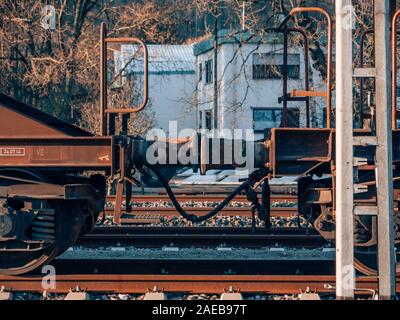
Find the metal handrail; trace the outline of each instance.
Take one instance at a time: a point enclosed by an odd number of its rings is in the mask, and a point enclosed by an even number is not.
[[[309,72],[309,43],[306,31],[300,28],[288,28],[289,33],[290,32],[296,32],[300,34],[303,38],[304,50],[304,54],[305,74],[305,91],[309,91],[310,89]],[[309,128],[311,127],[310,120],[310,103],[309,99],[307,99],[306,104],[306,127]]]
[[[398,10],[394,15],[392,21],[391,47],[392,57],[391,56],[392,62],[392,128],[393,130],[397,129],[397,93],[396,95],[397,87],[397,23],[400,16],[400,10]]]
[[[102,136],[107,135],[107,114],[131,114],[136,113],[142,110],[147,106],[149,98],[148,66],[149,60],[148,47],[143,41],[138,38],[132,37],[108,38],[107,35],[107,28],[105,23],[101,23],[100,48],[100,119],[101,125],[100,129]],[[134,43],[138,44],[142,47],[144,56],[144,80],[143,78],[144,85],[143,100],[141,104],[132,108],[113,108],[111,109],[107,108],[107,45],[110,43],[117,43],[121,44],[126,43]]]
[[[328,12],[322,8],[314,7],[298,7],[292,9],[287,17],[282,21],[281,26],[286,24],[294,15],[298,13],[311,12],[315,12],[323,14],[327,18],[328,38],[328,52],[327,57],[328,55],[327,68],[327,78],[326,82],[327,90],[326,94],[327,108],[327,127],[329,130],[332,126],[331,116],[332,112],[332,95],[331,91],[332,87],[332,48],[333,34],[332,19]]]

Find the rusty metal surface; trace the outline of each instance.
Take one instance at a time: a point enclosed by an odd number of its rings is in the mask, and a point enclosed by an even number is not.
[[[0,93],[0,137],[28,137],[32,138],[37,137],[51,137],[72,136],[81,137],[85,136],[89,137],[93,136],[90,133],[68,123],[51,116],[37,109],[20,102],[10,97]]]
[[[323,162],[328,163],[332,158],[332,130],[328,129],[273,129],[271,133],[270,156],[270,168],[274,176],[287,175],[299,175],[303,174],[314,167]]]
[[[326,289],[324,285],[329,284],[334,285],[335,281],[335,276],[269,276],[245,275],[241,276],[235,275],[218,276],[178,275],[126,275],[119,274],[115,275],[57,275],[57,289],[47,289],[48,292],[68,293],[71,288],[77,287],[85,288],[90,292],[103,292],[134,293],[141,294],[156,286],[166,292],[173,293],[175,292],[219,294],[231,286],[236,289],[240,289],[242,293],[252,293],[259,292],[275,294],[289,294],[298,293],[301,289],[305,290],[308,287],[321,293],[334,293],[333,289]],[[15,291],[27,291],[42,292],[42,277],[38,276],[24,277],[0,276],[0,284]],[[377,277],[363,277],[357,279],[356,289],[364,289],[377,290]],[[400,292],[400,284],[398,280],[397,287],[397,292]]]
[[[228,194],[227,192],[224,194],[219,194],[216,191],[215,194],[194,195],[188,194],[177,194],[176,197],[179,202],[192,202],[196,203],[209,202],[221,202],[225,199]],[[133,199],[134,203],[153,202],[157,203],[160,202],[169,202],[170,200],[168,196],[164,194],[148,194],[146,195],[136,194]],[[284,194],[280,195],[276,194],[271,196],[271,203],[293,202],[297,202],[297,196],[288,194],[286,195]],[[248,203],[247,197],[243,195],[240,195],[235,198],[235,202],[243,202]],[[115,201],[115,196],[109,195],[105,198],[109,201]]]
[[[112,166],[113,156],[113,139],[110,137],[82,137],[38,138],[23,137],[19,138],[4,138],[0,139],[0,167],[38,167],[45,170],[48,168],[80,168],[103,169],[108,169]]]
[[[121,215],[122,220],[127,224],[130,220],[134,222],[138,216],[142,219],[148,218],[151,219],[158,217],[158,222],[160,222],[160,219],[164,217],[180,217],[180,215],[175,208],[139,207],[132,207],[132,214],[125,214],[125,210],[122,210]],[[251,207],[246,207],[244,208],[225,208],[216,216],[221,217],[251,217]],[[285,217],[289,218],[297,215],[297,207],[282,208],[278,208],[274,207],[271,210],[271,216],[276,217]],[[200,216],[206,215],[212,208],[209,207],[205,208],[199,208],[183,207],[188,212]],[[109,216],[114,214],[114,208],[112,207],[110,208],[106,208],[106,212]]]
[[[323,173],[331,174],[331,168],[330,163],[334,158],[335,134],[335,129],[298,129],[294,128],[290,129],[277,128],[271,130],[271,137],[267,144],[269,151],[269,161],[268,166],[272,172],[273,176],[297,175],[301,175],[319,170]],[[355,147],[355,157],[364,159],[369,163],[360,167],[360,171],[374,171],[374,160],[375,148],[371,146],[369,147]],[[400,130],[393,130],[393,160],[394,164],[400,161]],[[371,135],[370,130],[356,129],[354,133],[356,137],[367,136]]]
[[[91,186],[87,185],[60,185],[44,183],[38,184],[22,184],[12,185],[8,187],[0,187],[0,190],[5,188],[8,198],[19,198],[42,199],[60,199],[67,200],[90,199],[97,199],[98,197],[97,193]]]
[[[292,97],[326,97],[327,95],[327,94],[324,90],[324,92],[317,91],[313,91],[299,90],[294,89],[291,94]]]

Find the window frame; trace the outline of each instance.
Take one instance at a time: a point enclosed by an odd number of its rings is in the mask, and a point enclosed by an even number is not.
[[[252,80],[283,80],[283,64],[265,64],[255,63],[254,55],[270,54],[272,53],[253,53],[252,70]],[[301,80],[301,63],[297,64],[288,64],[288,80]],[[296,53],[292,55],[297,55],[300,59],[302,55]],[[273,67],[277,68],[276,72],[272,71]],[[295,76],[289,76],[294,71]],[[281,55],[283,58],[283,54],[271,54],[276,55]]]
[[[212,130],[212,125],[213,121],[212,116],[213,118],[212,111],[210,110],[206,110],[204,111],[205,113],[205,129],[208,130]]]
[[[204,63],[200,62],[198,68],[199,68],[198,71],[199,71],[198,80],[199,83],[202,83],[203,79],[203,64]]]
[[[283,108],[281,107],[252,107],[252,121],[253,129],[255,133],[262,133],[267,129],[279,128],[279,126],[275,127],[267,127],[263,129],[256,129],[255,112],[260,111],[280,111],[281,113],[281,118],[283,114]],[[299,128],[300,126],[301,108],[299,107],[289,107],[288,109],[288,113],[292,112],[296,112],[298,115],[297,123],[296,123],[291,126],[288,127],[291,128]]]
[[[213,59],[210,59],[205,62],[205,83],[206,85],[211,84],[214,82],[213,76],[215,75],[213,74],[214,70]]]

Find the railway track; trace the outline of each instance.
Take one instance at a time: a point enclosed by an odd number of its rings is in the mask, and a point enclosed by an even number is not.
[[[125,223],[137,223],[144,222],[150,223],[151,221],[156,222],[163,217],[180,217],[180,215],[175,208],[157,207],[133,207],[131,214],[126,214],[122,216]],[[225,208],[216,216],[230,216],[251,217],[251,209],[248,207],[241,207],[237,208]],[[284,217],[288,218],[297,215],[297,207],[273,207],[271,210],[271,216],[276,217]],[[208,207],[198,208],[188,207],[184,207],[185,211],[191,214],[199,215],[200,216],[205,215],[212,209]],[[111,207],[105,209],[107,216],[112,216],[114,209]]]
[[[151,275],[111,274],[107,275],[97,274],[79,274],[75,275],[59,274],[57,278],[57,285],[55,289],[48,289],[47,293],[67,293],[72,288],[78,287],[87,291],[97,293],[101,292],[131,294],[143,294],[155,287],[161,289],[167,293],[206,294],[220,294],[231,287],[243,293],[290,294],[298,293],[309,288],[320,293],[334,294],[332,287],[326,287],[335,285],[335,276],[327,275],[298,276],[244,275]],[[41,276],[26,276],[22,277],[8,276],[0,276],[0,284],[17,292],[43,292]],[[376,277],[359,277],[356,285],[358,294],[366,294],[366,290],[377,290],[378,281]],[[397,279],[397,293],[400,293],[400,279]]]
[[[313,259],[291,257],[274,259],[273,257],[265,258],[239,259],[239,257],[217,258],[212,258],[205,256],[200,258],[196,257],[190,257],[186,254],[179,258],[145,258],[141,257],[117,258],[113,257],[103,258],[91,258],[61,257],[55,260],[53,264],[59,274],[65,274],[69,275],[78,274],[101,274],[105,276],[118,274],[127,275],[187,275],[191,274],[198,275],[235,275],[239,276],[248,274],[259,275],[330,275],[334,274],[335,263],[333,258],[325,258]],[[101,256],[106,256],[107,254],[101,252]]]
[[[123,214],[122,218],[123,224],[148,224],[159,223],[163,217],[180,217],[180,215],[173,206],[157,206],[161,202],[169,203],[170,201],[167,195],[141,195],[133,198],[132,203],[132,213],[127,214]],[[181,195],[177,196],[178,201],[183,204],[184,209],[191,214],[201,216],[206,214],[211,210],[210,206],[206,206],[205,203],[216,202],[222,202],[226,196],[224,193],[219,195]],[[289,218],[297,215],[297,207],[290,204],[297,202],[297,197],[290,195],[275,195],[272,199],[271,217],[278,217]],[[251,217],[251,212],[250,207],[242,206],[244,207],[228,207],[222,210],[216,217]],[[115,196],[107,196],[107,205],[105,210],[106,216],[113,216],[114,208]],[[245,196],[238,196],[234,201],[246,204],[248,202]],[[278,206],[285,203],[289,206]]]
[[[179,202],[222,202],[226,198],[227,194],[220,194],[179,194],[175,196]],[[142,195],[134,195],[132,201],[141,203],[146,202],[157,202],[162,201],[169,202],[170,200],[167,194],[160,194]],[[297,202],[297,196],[295,195],[283,194],[285,195],[271,195],[271,203],[289,202]],[[248,201],[245,195],[239,195],[232,201],[239,202],[248,202]],[[106,197],[106,201],[115,202],[115,195],[110,195]]]
[[[313,230],[309,229],[289,228],[273,228],[268,230],[259,228],[252,232],[252,228],[188,227],[99,227],[94,229],[92,233],[86,235],[79,238],[77,245],[88,247],[95,247],[103,245],[137,246],[142,247],[154,247],[159,248],[165,246],[192,247],[190,246],[212,247],[216,247],[220,246],[254,248],[253,247],[277,246],[301,248],[319,248],[327,244],[325,240]]]

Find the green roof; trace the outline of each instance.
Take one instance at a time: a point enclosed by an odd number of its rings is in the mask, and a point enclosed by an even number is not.
[[[224,29],[218,32],[218,45],[229,44],[237,44],[241,43],[256,44],[260,43],[271,44],[283,44],[283,37],[281,33],[267,33],[261,37],[260,35],[253,33],[249,31],[235,31]],[[203,41],[196,43],[193,47],[193,52],[195,56],[197,56],[207,52],[213,50],[214,46],[214,41],[215,37],[214,35]]]

